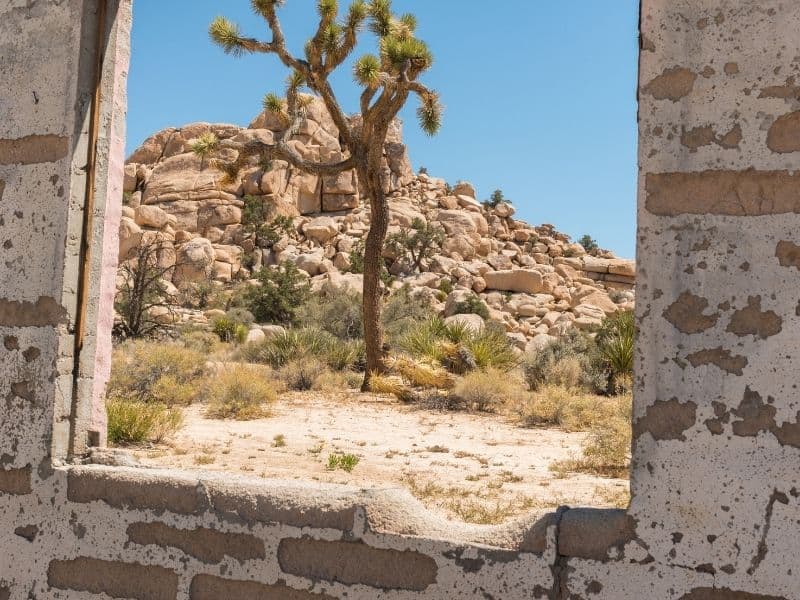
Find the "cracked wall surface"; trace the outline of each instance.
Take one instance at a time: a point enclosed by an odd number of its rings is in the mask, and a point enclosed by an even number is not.
[[[104,442],[103,384],[108,373],[112,301],[123,168],[125,92],[131,13],[126,0],[0,0],[0,313],[0,600],[131,598],[138,600],[171,600],[379,598],[786,600],[799,600],[800,408],[795,375],[800,347],[800,217],[800,186],[795,174],[800,161],[800,5],[786,0],[643,0],[641,24],[638,342],[634,409],[633,498],[629,511],[565,508],[496,527],[456,525],[432,516],[405,492],[243,479],[238,476],[104,466],[110,455],[87,448]],[[86,324],[83,343],[76,343],[76,322]],[[89,219],[84,210],[93,191],[94,208]]]

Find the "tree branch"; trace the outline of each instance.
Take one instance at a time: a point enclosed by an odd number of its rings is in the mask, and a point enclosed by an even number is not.
[[[219,143],[221,147],[230,148],[238,151],[239,155],[235,162],[235,166],[240,168],[244,166],[249,158],[257,155],[267,161],[276,159],[285,161],[298,169],[317,176],[332,175],[337,175],[341,172],[355,168],[356,162],[353,156],[335,163],[319,163],[305,159],[284,140],[276,144],[268,144],[257,141],[251,141],[244,144],[232,142],[231,140],[225,140]]]

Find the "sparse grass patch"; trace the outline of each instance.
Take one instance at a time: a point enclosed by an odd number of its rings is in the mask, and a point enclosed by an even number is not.
[[[283,447],[287,446],[285,437],[283,434],[279,434],[273,437],[272,447],[277,448]]]
[[[274,383],[256,368],[243,365],[239,365],[224,370],[215,376],[209,385],[206,415],[213,418],[244,420],[251,420],[265,417],[269,415],[269,410],[268,406],[277,400],[277,394]]]
[[[288,363],[280,370],[279,375],[281,379],[291,391],[308,391],[312,389],[320,376],[327,371],[325,365],[315,358],[311,357],[301,357]]]
[[[574,472],[586,473],[615,478],[629,478],[631,435],[631,426],[630,419],[619,417],[612,417],[594,427],[584,445],[582,457],[561,461],[557,461],[550,466],[550,470],[563,476],[567,473]]]
[[[147,442],[160,443],[175,433],[181,426],[183,422],[182,411],[178,408],[171,408],[163,404],[113,398],[107,401],[106,406],[108,421],[108,440],[111,445],[126,445],[141,444]]]

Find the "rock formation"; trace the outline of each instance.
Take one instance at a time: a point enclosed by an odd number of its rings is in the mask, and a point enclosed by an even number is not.
[[[173,286],[210,279],[223,284],[250,278],[254,270],[289,260],[307,273],[316,289],[327,282],[360,289],[360,276],[349,272],[351,252],[369,229],[369,210],[359,198],[357,176],[353,171],[336,177],[318,177],[298,171],[282,161],[250,168],[235,183],[224,183],[220,172],[192,152],[192,144],[203,134],[213,133],[218,139],[260,139],[270,142],[285,124],[275,115],[261,113],[247,129],[225,124],[197,123],[156,133],[129,157],[125,170],[125,199],[120,234],[120,262],[133,259],[137,245],[157,238],[165,247],[160,261],[178,265],[171,272]],[[502,322],[517,347],[539,346],[575,327],[589,331],[596,329],[606,314],[633,307],[634,261],[618,259],[608,252],[588,252],[550,225],[533,226],[513,218],[514,208],[505,202],[491,208],[479,202],[472,186],[464,181],[451,188],[444,180],[412,172],[399,121],[393,126],[384,151],[383,184],[390,198],[391,216],[390,234],[411,226],[416,218],[444,229],[445,241],[419,273],[409,273],[401,261],[391,267],[397,286],[406,283],[429,297],[433,306],[448,317],[448,308],[470,293],[478,294],[489,308],[490,319]],[[290,142],[304,157],[331,161],[343,158],[337,130],[320,101],[311,102],[305,124]],[[268,248],[261,248],[241,225],[246,200],[261,199],[274,215],[293,216],[292,228]],[[454,288],[447,299],[438,291],[445,278]]]

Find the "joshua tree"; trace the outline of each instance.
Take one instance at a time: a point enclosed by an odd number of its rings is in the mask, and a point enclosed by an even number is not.
[[[277,11],[285,0],[251,0],[253,10],[265,19],[273,39],[268,42],[244,36],[236,25],[224,17],[217,17],[209,27],[210,36],[225,52],[237,56],[250,53],[274,54],[292,72],[288,78],[285,99],[270,93],[264,99],[264,109],[280,116],[287,126],[275,143],[218,141],[218,147],[236,150],[239,156],[231,162],[214,162],[228,177],[235,179],[241,169],[255,163],[268,164],[273,160],[283,160],[298,169],[319,176],[335,175],[355,168],[361,193],[368,198],[371,210],[371,223],[365,246],[363,304],[366,351],[366,374],[363,387],[367,389],[371,374],[385,371],[381,311],[380,278],[382,263],[381,254],[388,227],[388,207],[381,176],[381,164],[386,136],[391,123],[411,95],[416,94],[422,102],[417,112],[423,130],[431,136],[440,128],[442,109],[438,95],[417,80],[431,66],[434,59],[426,44],[415,37],[416,17],[410,14],[397,16],[392,12],[391,0],[353,0],[346,14],[341,17],[337,0],[317,0],[319,23],[316,31],[306,45],[303,59],[288,52]],[[309,97],[298,94],[303,87],[320,97],[339,131],[344,157],[337,162],[323,163],[304,159],[288,142],[299,130],[305,118]],[[354,79],[363,90],[360,99],[360,119],[349,119],[343,110],[328,79],[355,49],[359,35],[365,25],[378,37],[379,55],[367,54],[357,59],[354,68]]]

